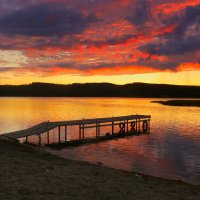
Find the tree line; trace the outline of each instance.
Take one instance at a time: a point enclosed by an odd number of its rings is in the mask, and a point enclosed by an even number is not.
[[[37,82],[25,85],[0,85],[0,96],[16,96],[23,97],[27,96],[34,97],[135,97],[158,98],[200,98],[200,86],[181,86],[177,85],[157,84],[135,83],[122,85],[118,85],[109,83],[90,83],[80,84],[76,83],[67,85],[58,84],[42,83]]]

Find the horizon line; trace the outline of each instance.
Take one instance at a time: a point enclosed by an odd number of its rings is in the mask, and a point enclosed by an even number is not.
[[[188,87],[192,86],[196,87],[200,87],[200,85],[191,85],[177,84],[161,83],[154,83],[138,82],[133,82],[122,84],[118,84],[110,82],[84,82],[78,83],[80,82],[68,83],[69,84],[65,83],[59,83],[43,82],[29,82],[31,83],[17,84],[0,84],[0,86],[26,86],[36,84],[43,84],[60,85],[64,85],[64,86],[76,84],[82,85],[87,84],[110,84],[120,86],[132,84],[141,84],[158,85],[163,85],[180,86],[184,86]]]

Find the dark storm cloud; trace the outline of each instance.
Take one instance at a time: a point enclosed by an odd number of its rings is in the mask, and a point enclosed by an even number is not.
[[[140,49],[147,52],[151,54],[164,55],[180,55],[185,53],[194,52],[198,50],[200,50],[200,38],[198,37],[188,37],[180,39],[172,37],[166,43],[154,44],[153,43],[142,47]]]
[[[45,37],[29,38],[29,40],[23,43],[21,43],[16,40],[15,42],[14,40],[6,41],[5,43],[4,39],[0,38],[1,43],[0,44],[0,49],[3,50],[23,50],[32,49],[39,50],[43,50],[50,47],[56,48],[57,47],[61,49],[63,48],[67,49],[71,49],[76,47],[76,46],[79,41],[77,37],[73,35],[68,36],[70,37],[61,38],[58,36]]]
[[[106,68],[104,67],[115,68],[117,66],[125,67],[135,63],[120,62],[116,63],[108,63],[104,62],[96,64],[92,64],[92,67],[91,64],[82,64],[78,63],[75,61],[68,61],[66,62],[59,62],[51,64],[44,63],[44,64],[37,65],[36,69],[37,68],[41,69],[43,71],[47,72],[51,72],[53,71],[55,67],[57,67],[61,69],[68,69],[77,70],[83,73],[85,72],[89,72],[90,70],[99,69]],[[30,70],[34,67],[30,66],[29,68]],[[27,67],[26,69],[28,69]]]
[[[190,7],[186,8],[184,16],[180,16],[175,29],[173,33],[171,34],[164,35],[164,37],[161,37],[161,42],[159,43],[152,43],[142,47],[141,46],[141,50],[145,51],[151,54],[164,55],[178,55],[191,52],[196,52],[194,51],[200,50],[200,5],[199,5],[195,7]],[[167,42],[162,42],[165,41]]]
[[[29,1],[25,0],[0,0],[0,16],[7,15],[8,13],[12,13],[17,10],[22,9],[28,6],[36,4],[36,0],[27,0]],[[40,0],[40,4],[41,2],[41,0]]]
[[[132,14],[126,18],[127,20],[136,26],[144,25],[146,22],[147,21],[151,18],[151,11],[150,4],[148,0],[137,0],[137,1],[134,6],[132,10]]]
[[[179,36],[183,36],[183,34],[187,31],[188,27],[195,24],[199,26],[200,26],[200,4],[194,7],[190,7],[186,8],[185,13],[185,14],[180,20],[176,28],[174,33],[179,37]]]
[[[0,32],[6,35],[10,35],[10,36],[14,35],[33,36],[60,36],[73,34],[77,34],[81,33],[88,27],[89,23],[93,22],[97,20],[96,16],[94,14],[90,14],[86,16],[79,12],[66,7],[66,5],[59,3],[61,4],[50,3],[52,4],[43,4],[31,7],[21,10],[15,12],[6,16],[2,16],[0,19]]]
[[[109,63],[103,62],[94,64],[80,64],[75,61],[59,62],[51,64],[46,64],[46,63],[38,65],[36,66],[44,71],[43,70],[51,72],[55,67],[55,66],[62,69],[73,69],[84,72],[92,70],[97,69],[109,68],[114,70],[116,66],[120,66],[121,68],[131,66],[138,66],[136,67],[140,66],[141,68],[146,65],[147,61],[149,67],[160,70],[161,69],[168,69],[173,70],[179,65],[181,61],[173,61],[166,63],[161,63],[158,61],[143,60],[141,59],[140,61],[136,62],[121,62]],[[32,68],[31,66],[30,69]]]

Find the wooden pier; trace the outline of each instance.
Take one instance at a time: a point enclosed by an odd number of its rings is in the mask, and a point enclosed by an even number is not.
[[[72,143],[73,141],[78,142],[88,140],[96,138],[110,139],[118,137],[123,137],[128,135],[132,135],[142,133],[150,133],[150,121],[151,115],[128,115],[130,116],[125,116],[105,118],[87,119],[76,120],[56,122],[43,122],[34,126],[30,128],[9,133],[3,134],[2,136],[12,139],[17,140],[23,139],[23,142],[30,143],[29,138],[33,136],[37,139],[37,143],[40,147],[40,145],[49,145],[52,143]],[[68,127],[74,126],[78,127],[78,133],[73,132],[77,137],[73,140],[68,139]],[[57,141],[50,142],[51,135],[50,131],[54,129],[58,130],[57,131]],[[94,128],[93,134],[89,138],[85,136],[85,130]],[[101,132],[101,128],[110,126],[111,132]],[[41,138],[45,138],[45,140]],[[46,137],[41,137],[44,136]]]

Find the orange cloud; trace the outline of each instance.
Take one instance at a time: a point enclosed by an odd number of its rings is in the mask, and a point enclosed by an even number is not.
[[[184,9],[189,6],[195,6],[199,4],[200,4],[200,0],[185,0],[183,1],[178,3],[178,2],[169,3],[161,4],[155,7],[155,13],[162,13],[166,15],[174,14],[175,13],[179,11]]]
[[[172,24],[174,25],[171,25],[164,27],[154,30],[152,30],[152,35],[157,36],[161,36],[167,33],[172,33],[176,27],[176,24]]]
[[[181,64],[177,67],[177,71],[193,71],[200,70],[200,63],[195,63],[189,62],[191,63],[185,63]]]
[[[106,67],[107,66],[97,69],[91,69],[93,68],[86,70],[88,71],[82,72],[82,73],[86,75],[105,75],[107,76],[118,75],[137,74],[141,74],[157,72],[161,71],[157,69],[156,69],[146,66],[124,66]]]

